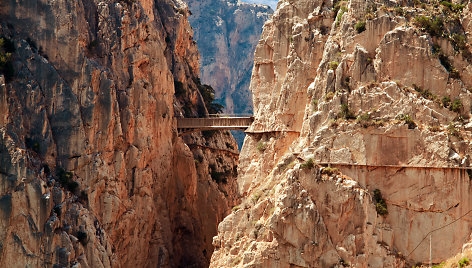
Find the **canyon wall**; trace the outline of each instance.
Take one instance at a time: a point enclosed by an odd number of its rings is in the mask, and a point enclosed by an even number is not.
[[[470,145],[471,82],[470,12],[472,3],[424,1],[415,3],[407,1],[395,2],[282,0],[270,21],[266,23],[256,51],[250,89],[253,93],[255,121],[249,130],[240,157],[238,183],[244,201],[219,225],[218,233],[213,242],[216,248],[210,267],[234,266],[243,267],[396,267],[429,262],[429,238],[431,233],[433,263],[438,263],[456,254],[470,238],[472,200],[470,193]]]
[[[209,0],[203,1],[187,0],[191,14],[189,20],[195,32],[195,39],[201,54],[200,63],[201,78],[202,82],[210,85],[215,89],[216,97],[225,107],[226,113],[247,113],[252,112],[252,102],[249,88],[254,56],[254,51],[261,34],[263,24],[271,15],[273,11],[268,6],[244,3],[236,0],[225,1],[221,0]]]
[[[2,68],[5,75],[0,75],[0,266],[72,267],[207,267],[213,250],[212,241],[217,225],[237,201],[236,185],[234,179],[238,157],[237,145],[229,132],[213,132],[179,137],[174,116],[201,116],[207,113],[200,91],[198,53],[188,21],[189,12],[186,4],[178,0],[136,1],[21,1],[7,0],[0,3],[0,53],[11,61],[13,76]]]

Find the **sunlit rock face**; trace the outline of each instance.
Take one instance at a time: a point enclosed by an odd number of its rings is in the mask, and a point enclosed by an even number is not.
[[[422,5],[404,4],[399,6],[386,1],[377,2],[363,1],[280,1],[274,15],[266,24],[256,49],[250,89],[253,95],[255,121],[249,130],[241,154],[238,172],[238,186],[244,201],[219,225],[218,234],[213,241],[215,248],[210,267],[234,266],[243,267],[401,267],[419,263],[429,263],[429,240],[421,241],[432,231],[432,262],[438,263],[456,254],[470,238],[470,221],[460,217],[470,211],[472,205],[469,170],[471,146],[470,142],[471,80],[470,16],[471,2],[462,5],[428,2]],[[431,28],[431,21],[439,19],[438,28]],[[451,16],[458,20],[445,19]]]
[[[212,237],[216,235],[217,225],[237,202],[237,188],[234,180],[238,158],[237,145],[229,132],[178,136],[175,116],[196,116],[206,114],[205,104],[198,90],[199,56],[187,18],[189,14],[187,5],[180,1],[163,0],[153,1],[1,1],[0,6],[0,54],[12,50],[5,40],[10,40],[13,47],[11,59],[14,70],[14,77],[0,76],[0,267],[207,267],[213,250]]]

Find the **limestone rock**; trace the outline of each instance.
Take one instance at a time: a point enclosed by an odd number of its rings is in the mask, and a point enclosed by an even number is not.
[[[16,50],[13,54],[14,80],[7,82],[0,76],[0,267],[24,266],[51,267],[55,265],[77,267],[148,267],[208,266],[217,225],[237,201],[234,170],[237,163],[237,151],[235,141],[227,131],[207,137],[199,133],[186,138],[188,145],[178,135],[175,116],[206,115],[205,104],[199,91],[198,72],[198,53],[188,21],[188,6],[180,1],[42,1],[4,1],[0,2],[0,35],[12,40]],[[223,182],[211,178],[209,169],[222,173]],[[197,166],[196,157],[200,152],[199,145],[206,148]]]
[[[244,201],[219,225],[218,234],[213,241],[216,248],[210,267],[234,266],[243,267],[400,267],[429,262],[429,244],[423,240],[432,230],[433,245],[432,249],[433,262],[438,263],[460,252],[463,244],[470,243],[470,221],[460,218],[471,210],[469,173],[463,167],[470,168],[471,143],[469,130],[471,97],[468,65],[471,61],[470,42],[460,43],[471,38],[470,31],[453,30],[470,28],[470,2],[464,6],[464,11],[453,14],[459,18],[453,23],[447,20],[448,7],[428,1],[422,6],[402,2],[402,7],[386,1],[292,1],[280,1],[272,18],[266,23],[256,51],[251,86],[254,101],[255,119],[243,146],[238,169],[238,185]],[[443,19],[439,34],[420,24],[422,17]]]

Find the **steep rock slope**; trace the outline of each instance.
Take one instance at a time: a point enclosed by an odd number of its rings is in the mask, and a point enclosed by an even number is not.
[[[13,77],[2,61],[2,72],[7,75],[0,77],[0,266],[75,267],[150,267],[207,266],[213,249],[211,242],[217,225],[236,201],[233,178],[237,157],[236,143],[229,133],[217,133],[210,135],[193,134],[184,138],[192,150],[178,137],[174,116],[206,114],[206,108],[198,89],[202,87],[198,78],[198,54],[187,19],[189,10],[184,2],[171,0],[145,1],[8,1],[0,2],[0,53],[12,61]],[[178,97],[174,96],[175,87],[179,89]],[[211,179],[210,173],[220,175]]]
[[[244,3],[236,0],[207,0],[203,1],[187,0],[191,14],[189,20],[195,32],[195,39],[201,54],[200,65],[202,82],[210,85],[215,89],[216,97],[225,105],[227,113],[245,113],[252,112],[252,102],[249,87],[254,57],[254,51],[261,34],[263,24],[271,15],[273,11],[268,6]]]
[[[211,267],[234,265],[248,267],[324,267],[352,265],[356,267],[396,267],[429,261],[429,244],[424,239],[432,232],[432,259],[436,263],[455,255],[470,238],[472,200],[469,192],[470,182],[470,137],[471,81],[470,13],[472,3],[428,1],[401,4],[385,1],[301,1],[281,1],[271,20],[265,24],[262,37],[257,46],[251,84],[256,118],[241,152],[238,180],[239,188],[244,200],[219,226],[218,236],[214,238],[215,252],[212,257]]]

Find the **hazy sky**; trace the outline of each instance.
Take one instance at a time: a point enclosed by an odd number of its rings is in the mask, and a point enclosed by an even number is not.
[[[275,11],[277,4],[278,0],[240,0],[244,2],[250,3],[265,4],[271,6],[271,8]]]

